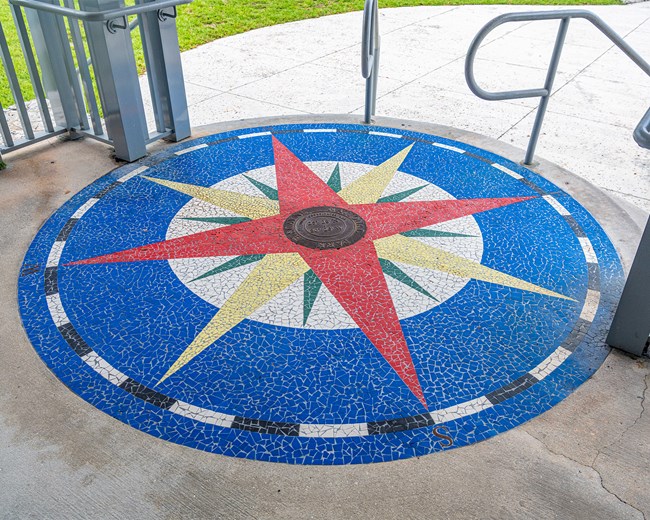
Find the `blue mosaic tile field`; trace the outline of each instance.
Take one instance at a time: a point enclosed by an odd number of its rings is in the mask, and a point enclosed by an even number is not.
[[[229,456],[299,464],[341,464],[378,462],[423,455],[479,442],[532,419],[568,396],[598,368],[610,349],[603,343],[624,278],[618,256],[601,227],[577,201],[535,173],[487,151],[439,137],[395,129],[349,125],[319,124],[247,128],[193,140],[107,174],[71,199],[44,224],[26,254],[19,279],[18,298],[25,330],[41,358],[73,392],[109,415],[147,433],[183,445]],[[365,224],[347,239],[346,210]],[[314,235],[320,243],[307,246],[303,238]]]

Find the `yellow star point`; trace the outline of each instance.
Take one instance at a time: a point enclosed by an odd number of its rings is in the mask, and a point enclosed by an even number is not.
[[[432,247],[420,241],[400,235],[395,235],[390,237],[379,239],[374,242],[379,257],[384,259],[444,272],[464,278],[469,278],[494,283],[508,287],[514,288],[567,300],[576,301],[571,298],[485,266],[479,263],[456,255],[441,249]]]
[[[204,201],[221,208],[231,211],[235,213],[253,219],[257,219],[279,214],[279,206],[278,202],[270,199],[206,187],[143,176],[143,178],[171,189]]]
[[[308,271],[309,267],[298,253],[267,254],[257,265],[230,297],[163,376],[158,383],[158,385],[181,368],[243,320],[292,284]]]
[[[341,190],[339,194],[348,204],[361,204],[377,202],[414,145],[413,143],[378,166],[374,168],[351,183]]]

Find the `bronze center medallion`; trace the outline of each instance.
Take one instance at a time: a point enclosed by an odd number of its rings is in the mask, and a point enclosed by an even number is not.
[[[353,244],[360,240],[366,234],[366,222],[358,215],[346,209],[327,206],[303,209],[290,215],[283,224],[284,234],[293,242],[303,246],[315,249],[339,249]]]

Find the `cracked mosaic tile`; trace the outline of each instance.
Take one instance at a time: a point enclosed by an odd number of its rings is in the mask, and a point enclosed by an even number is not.
[[[614,248],[593,218],[570,196],[534,173],[489,152],[435,136],[392,129],[333,125],[290,125],[239,130],[186,142],[141,162],[118,168],[76,195],[46,222],[27,252],[19,281],[19,302],[25,329],[40,356],[69,388],[101,410],[138,429],[173,442],[224,455],[290,463],[331,464],[378,462],[421,455],[478,442],[533,418],[566,397],[598,368],[608,351],[603,341],[622,282],[622,270]]]

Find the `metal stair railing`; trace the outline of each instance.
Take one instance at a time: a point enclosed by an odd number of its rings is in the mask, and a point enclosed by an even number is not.
[[[482,28],[471,43],[465,63],[465,75],[469,88],[479,97],[489,100],[501,100],[532,97],[541,97],[540,103],[526,153],[525,164],[531,164],[545,113],[552,90],[553,84],[570,19],[581,18],[588,20],[602,32],[646,73],[650,76],[650,65],[601,19],[591,12],[582,10],[531,12],[505,14],[495,18]],[[474,77],[473,66],[478,48],[488,33],[503,23],[561,19],[544,87],[542,88],[501,92],[487,92],[478,86]],[[634,259],[606,340],[607,344],[636,355],[641,355],[648,349],[650,332],[650,299],[647,294],[650,283],[650,218],[647,223]],[[648,110],[634,130],[633,137],[639,146],[650,150],[650,110]]]
[[[468,86],[474,94],[483,99],[490,100],[503,100],[533,97],[541,97],[525,157],[524,164],[528,165],[532,163],[541,128],[552,91],[553,85],[570,20],[574,18],[581,18],[590,22],[606,36],[650,77],[650,65],[610,27],[599,17],[590,11],[582,10],[564,10],[560,11],[551,11],[510,13],[498,16],[486,24],[476,35],[469,48],[465,63],[465,75]],[[489,92],[478,86],[474,74],[474,61],[480,45],[488,34],[497,27],[503,24],[513,22],[538,21],[540,20],[560,20],[560,23],[544,86],[540,88],[497,92]],[[644,117],[636,128],[634,135],[635,140],[642,146],[650,145],[650,110]]]
[[[163,0],[139,4],[134,6],[105,9],[96,11],[78,10],[72,7],[64,7],[59,5],[40,2],[39,0],[9,0],[11,4],[28,8],[31,8],[87,22],[110,22],[119,19],[123,21],[129,16],[153,11],[157,11],[160,17],[164,9],[171,7],[174,9],[178,5],[190,3],[193,0]],[[126,27],[120,26],[123,30]],[[113,25],[108,23],[107,26]]]
[[[117,158],[132,161],[145,156],[147,144],[162,138],[181,140],[191,135],[175,22],[177,5],[189,3],[193,0],[136,0],[135,5],[125,6],[123,0],[9,0],[17,31],[46,132],[34,133],[7,46],[0,27],[0,51],[24,134],[24,139],[13,139],[4,114],[0,109],[0,152],[8,152],[63,132],[73,130],[114,146]],[[155,128],[149,131],[130,33],[136,26],[140,29]],[[86,55],[85,43],[91,56]],[[129,23],[129,17],[137,18]]]
[[[0,55],[6,78],[8,82],[24,138],[15,138],[12,134],[3,106],[0,102],[0,152],[9,152],[58,134],[65,132],[65,128],[55,125],[52,119],[35,59],[24,20],[21,14],[13,11],[17,32],[23,55],[39,110],[44,131],[36,131],[30,119],[27,106],[16,72],[2,24],[0,22]],[[3,165],[2,157],[0,153],[0,170]]]
[[[644,148],[650,149],[650,108],[643,117],[633,132],[633,136],[638,145]]]

